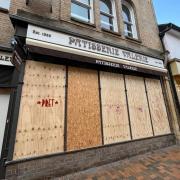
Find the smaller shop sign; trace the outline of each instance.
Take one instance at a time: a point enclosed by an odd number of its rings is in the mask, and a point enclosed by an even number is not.
[[[20,56],[16,50],[14,50],[13,55],[12,61],[11,61],[14,66],[15,66],[17,70],[19,70],[22,63],[22,60]]]
[[[127,65],[123,64],[122,64],[111,62],[106,61],[96,60],[96,64],[97,64],[105,66],[113,67],[123,69],[134,71],[139,71],[139,68],[137,67]]]
[[[11,61],[14,66],[15,66],[17,70],[20,70],[21,64],[22,66],[23,61],[26,57],[26,53],[25,53],[24,49],[23,49],[17,44],[14,49],[12,59],[12,61]]]

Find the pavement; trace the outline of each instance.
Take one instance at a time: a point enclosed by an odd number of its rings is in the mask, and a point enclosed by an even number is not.
[[[143,155],[139,155],[134,157],[109,164],[98,167],[93,168],[83,171],[68,175],[58,178],[55,179],[60,180],[180,180],[180,146],[176,145],[177,146],[173,146],[159,150],[148,153]]]

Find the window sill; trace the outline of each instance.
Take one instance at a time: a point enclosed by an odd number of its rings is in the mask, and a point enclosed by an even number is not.
[[[10,10],[0,7],[0,12],[8,13],[9,11]]]
[[[139,43],[141,43],[143,42],[139,39],[134,38],[126,36],[125,37],[126,39],[132,41]]]
[[[115,35],[120,36],[122,35],[118,32],[117,32],[103,28],[101,28],[102,31]]]
[[[71,17],[71,20],[75,22],[81,23],[82,24],[87,25],[91,27],[96,28],[96,25],[92,23],[83,21],[84,20],[76,19],[78,18]]]

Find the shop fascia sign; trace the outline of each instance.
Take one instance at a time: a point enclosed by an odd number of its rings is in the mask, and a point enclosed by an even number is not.
[[[0,52],[0,65],[10,66],[14,66],[13,65],[11,62],[12,58],[12,54],[10,53],[5,52],[1,51]]]
[[[43,42],[61,46],[73,49],[74,50],[80,50],[87,53],[92,53],[98,56],[98,54],[100,55],[104,55],[109,57],[116,58],[118,63],[118,59],[122,61],[123,60],[129,61],[146,65],[159,68],[164,69],[164,65],[162,60],[148,56],[143,55],[138,53],[135,53],[130,51],[115,47],[100,43],[73,36],[66,34],[50,30],[44,28],[38,27],[29,24],[27,34],[27,39],[35,40]],[[28,40],[27,40],[27,44],[28,44]]]
[[[11,61],[14,66],[15,66],[18,71],[19,71],[23,60],[22,59],[19,54],[17,50],[15,48],[14,50],[12,60],[13,61]]]

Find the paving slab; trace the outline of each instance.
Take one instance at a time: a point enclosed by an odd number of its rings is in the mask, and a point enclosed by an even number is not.
[[[87,170],[71,174],[62,177],[56,178],[54,179],[59,180],[127,180],[180,180],[180,146],[176,145],[177,146],[173,146],[166,148],[141,155],[109,164],[103,166],[97,167],[92,168]]]

